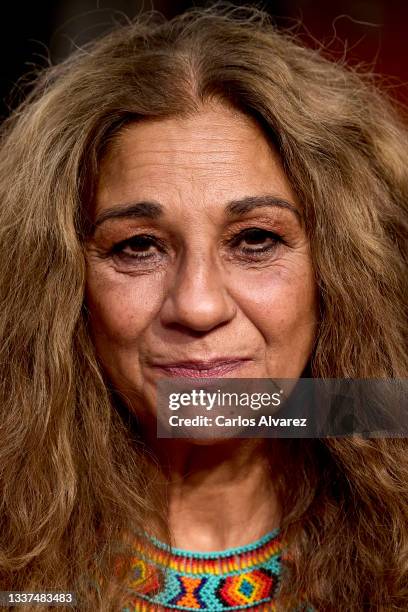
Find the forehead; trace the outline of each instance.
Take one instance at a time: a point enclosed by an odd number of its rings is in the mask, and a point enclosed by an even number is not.
[[[255,120],[240,112],[220,104],[214,104],[189,117],[179,117],[141,121],[129,125],[118,134],[101,164],[96,203],[98,212],[116,201],[122,203],[142,198],[158,200],[165,205],[191,199],[214,203],[260,193],[274,191],[278,195],[295,198],[288,180],[283,171],[279,156]]]

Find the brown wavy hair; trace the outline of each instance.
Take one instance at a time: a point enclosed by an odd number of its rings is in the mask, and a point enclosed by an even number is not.
[[[146,119],[194,114],[209,100],[218,99],[257,119],[280,153],[287,174],[303,206],[320,296],[320,325],[309,367],[313,377],[390,378],[407,377],[408,263],[408,133],[401,118],[371,76],[326,59],[322,53],[305,47],[291,34],[278,31],[260,10],[218,7],[195,9],[168,22],[156,14],[145,15],[75,52],[66,61],[39,74],[32,92],[3,124],[0,151],[0,416],[0,585],[3,590],[74,589],[82,610],[119,610],[121,584],[113,585],[115,555],[130,531],[162,510],[155,501],[159,484],[146,467],[154,464],[127,415],[120,411],[99,364],[89,333],[84,295],[86,276],[84,245],[89,222],[87,210],[93,194],[100,161],[111,139],[127,123]],[[282,465],[274,464],[284,517],[281,528],[288,543],[280,600],[281,610],[290,610],[303,597],[319,611],[408,610],[408,452],[405,438],[362,439],[277,440]]]

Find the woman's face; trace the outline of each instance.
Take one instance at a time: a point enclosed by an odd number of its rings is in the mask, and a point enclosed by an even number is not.
[[[317,298],[308,240],[302,225],[302,211],[277,155],[254,120],[224,106],[212,105],[192,117],[151,120],[133,124],[121,132],[102,163],[93,214],[96,229],[87,244],[87,300],[96,350],[113,385],[129,399],[142,397],[149,410],[154,411],[155,382],[162,377],[298,378],[310,357],[316,329]]]

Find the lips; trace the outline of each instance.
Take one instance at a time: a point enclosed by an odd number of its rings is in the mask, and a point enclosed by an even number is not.
[[[179,377],[204,378],[217,377],[221,377],[239,368],[250,360],[246,358],[223,358],[221,359],[206,361],[187,361],[158,364],[153,364],[153,367],[160,370],[168,376]]]

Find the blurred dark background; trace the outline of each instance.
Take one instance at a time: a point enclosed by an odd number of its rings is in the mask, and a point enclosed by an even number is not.
[[[181,0],[44,0],[22,4],[18,2],[7,2],[1,5],[1,39],[0,118],[4,118],[22,97],[25,84],[36,69],[47,65],[49,61],[56,62],[64,58],[71,50],[108,30],[116,23],[122,23],[143,11],[155,9],[169,18],[184,11],[192,6],[207,6],[214,2]],[[408,38],[407,34],[408,14],[408,0],[263,0],[256,2],[233,2],[237,5],[254,4],[270,13],[278,27],[288,28],[295,27],[307,44],[314,46],[324,43],[332,57],[341,57],[345,54],[350,64],[363,64],[383,76],[383,83],[392,96],[404,104],[408,105]]]

